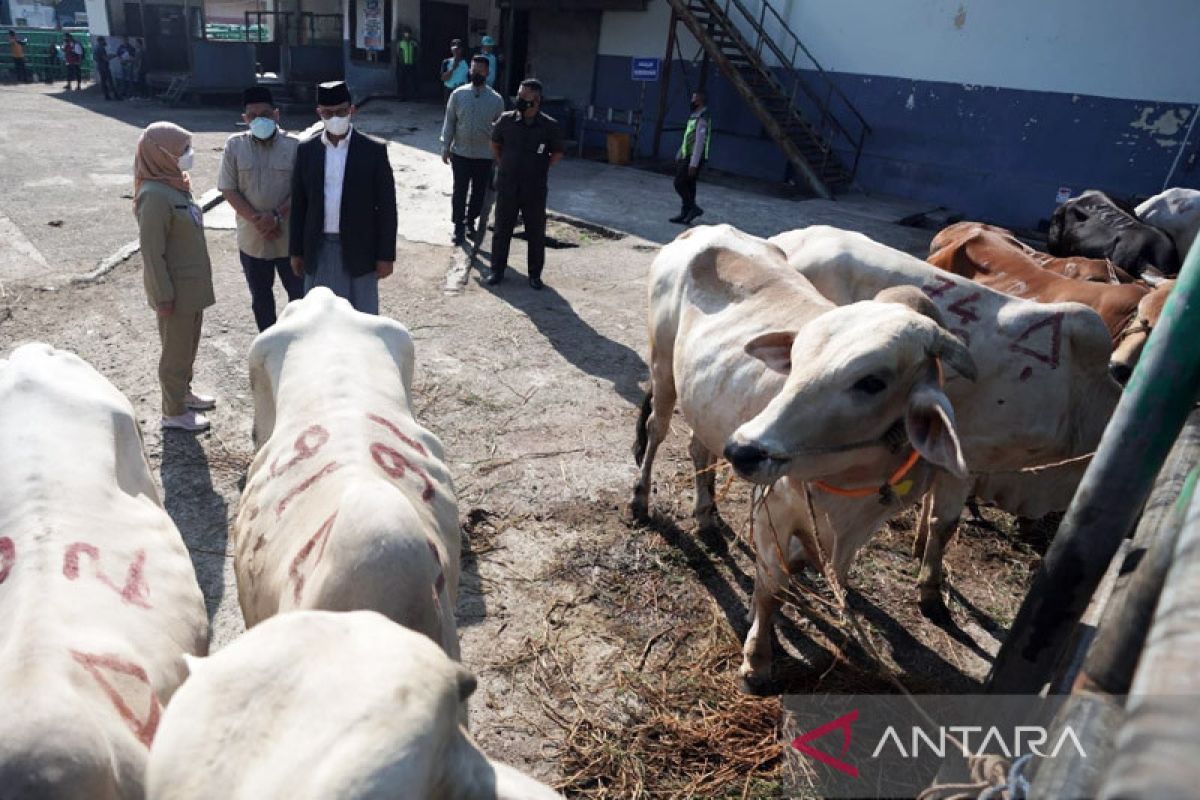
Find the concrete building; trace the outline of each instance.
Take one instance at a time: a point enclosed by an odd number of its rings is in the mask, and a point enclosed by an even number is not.
[[[1200,95],[1188,45],[1200,39],[1200,4],[1193,0],[1056,0],[989,0],[595,0],[86,0],[93,33],[145,36],[150,74],[189,73],[191,91],[230,91],[255,80],[287,84],[303,99],[316,81],[344,76],[359,97],[395,93],[394,42],[401,25],[410,27],[420,45],[418,73],[424,95],[440,98],[438,67],[452,38],[462,38],[474,53],[485,33],[498,39],[502,92],[511,95],[522,77],[537,76],[546,84],[550,109],[575,137],[587,106],[644,112],[637,154],[670,159],[679,142],[690,89],[705,82],[715,120],[712,167],[766,181],[816,185],[805,170],[814,148],[791,150],[716,54],[737,33],[785,93],[783,100],[825,136],[816,149],[843,171],[819,175],[833,191],[851,188],[935,202],[965,215],[1028,228],[1048,218],[1058,199],[1090,187],[1126,196],[1150,195],[1169,185],[1200,186],[1200,134],[1193,131]],[[668,52],[673,8],[681,16],[696,8],[709,15],[705,30],[681,24]],[[634,80],[635,59],[659,60],[662,68],[656,80]],[[606,126],[589,124],[584,144],[603,146]],[[712,21],[724,12],[737,32],[715,30]],[[793,132],[807,123],[781,119]]]

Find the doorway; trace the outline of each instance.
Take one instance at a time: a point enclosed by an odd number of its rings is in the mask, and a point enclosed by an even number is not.
[[[441,97],[440,65],[449,55],[449,42],[456,38],[462,39],[470,54],[470,42],[468,38],[468,6],[430,0],[422,0],[420,11],[420,53],[417,82],[419,97]]]

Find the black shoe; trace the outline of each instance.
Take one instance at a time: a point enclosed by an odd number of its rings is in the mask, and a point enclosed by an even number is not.
[[[696,206],[687,214],[683,221],[684,223],[689,225],[704,213],[703,209],[697,206]]]
[[[544,288],[544,284],[540,278],[534,277],[529,277],[529,283],[530,287],[535,290],[540,290]]]
[[[494,286],[500,284],[503,279],[503,272],[501,271],[492,270],[485,279],[484,283],[489,286]]]
[[[682,212],[678,215],[669,219],[669,222],[679,224],[686,224],[687,212],[685,211],[680,211]]]
[[[454,245],[461,245],[464,241],[465,236],[464,232],[464,228],[461,224],[455,226],[452,240]]]

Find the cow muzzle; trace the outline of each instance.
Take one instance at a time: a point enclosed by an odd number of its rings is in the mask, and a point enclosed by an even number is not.
[[[752,482],[766,485],[772,483],[784,474],[790,459],[772,456],[763,448],[755,444],[744,444],[730,440],[724,449],[724,455],[739,476]]]

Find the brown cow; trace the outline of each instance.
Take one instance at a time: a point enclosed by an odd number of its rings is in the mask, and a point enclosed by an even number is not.
[[[983,223],[965,221],[949,225],[936,235],[930,245],[931,255],[949,244],[958,241],[970,231],[981,230],[995,233],[1005,238],[1011,246],[1021,250],[1044,269],[1064,277],[1107,284],[1131,283],[1136,280],[1128,273],[1108,260],[1079,257],[1057,257],[1037,250],[1021,241],[1008,229]]]
[[[1113,339],[1114,350],[1109,367],[1113,378],[1122,384],[1127,381],[1153,328],[1157,323],[1174,281],[1166,281],[1154,289],[1139,283],[1113,285],[1067,278],[1043,268],[1027,248],[1006,231],[977,223],[959,223],[939,233],[933,242],[938,246],[927,259],[931,264],[1009,295],[1042,302],[1078,302],[1089,306],[1101,316]],[[1082,259],[1058,259],[1077,261]]]

